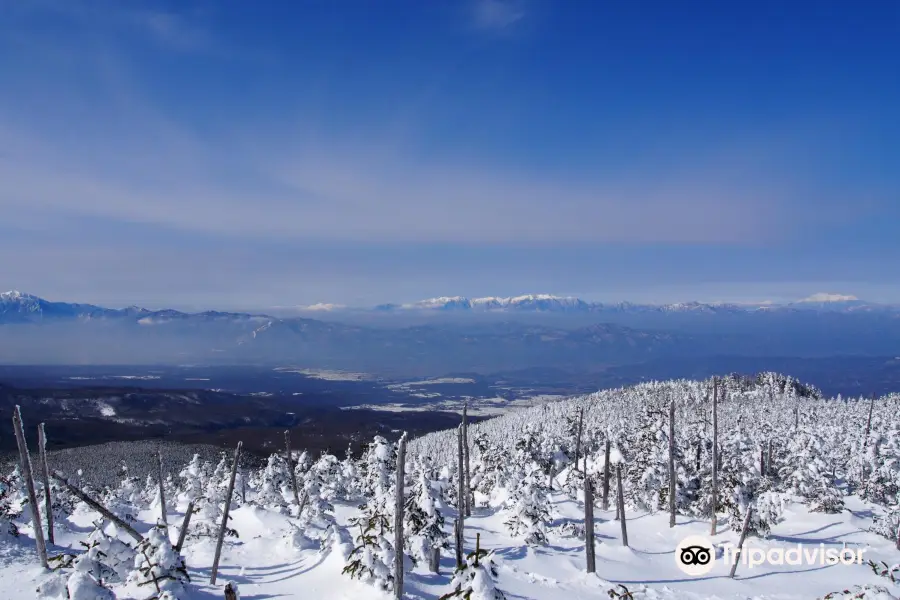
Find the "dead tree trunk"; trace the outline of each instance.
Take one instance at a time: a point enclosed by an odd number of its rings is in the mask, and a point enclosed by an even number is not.
[[[161,517],[162,523],[168,527],[166,502],[163,463],[161,448],[157,448],[158,468],[159,490]]]
[[[232,583],[228,583],[224,589],[225,600],[238,600],[237,592],[234,587]]]
[[[215,586],[221,552],[228,521],[235,481],[243,443],[239,441],[235,451],[233,464],[226,496],[221,525],[219,531],[213,563],[211,571],[210,583]]]
[[[669,458],[668,462],[669,482],[669,508],[670,516],[669,520],[670,528],[675,527],[676,521],[676,504],[675,500],[676,490],[675,449],[675,403],[674,398],[670,400],[669,415]]]
[[[717,379],[713,377],[712,421],[712,459],[711,484],[712,488],[711,493],[711,526],[710,531],[712,536],[716,536],[717,530],[718,485],[718,418],[717,414],[718,394]]]
[[[761,476],[766,477],[767,473],[765,458],[765,447],[763,444],[760,449],[760,460],[759,458],[760,472]]]
[[[465,517],[471,516],[472,506],[474,503],[470,486],[471,477],[470,474],[470,462],[468,436],[468,425],[467,414],[468,402],[465,403],[462,415],[462,439],[464,455],[464,471],[466,495],[465,500]]]
[[[440,559],[441,553],[439,547],[433,547],[429,556],[429,565],[430,571],[438,575],[440,571]]]
[[[743,545],[748,534],[752,512],[752,506],[747,506],[747,512],[744,519],[741,533],[733,564],[730,573],[731,578],[735,577],[737,566],[739,562]]]
[[[245,470],[241,469],[240,471],[241,475],[241,498],[242,504],[246,504],[246,474]]]
[[[298,510],[302,510],[300,501],[292,452],[290,434],[290,430],[285,430],[284,433],[286,456],[287,463],[290,475],[291,485],[295,504],[298,506]],[[298,512],[298,518],[302,515]]]
[[[578,426],[575,449],[574,461],[575,469],[578,470],[578,462],[580,454],[581,448],[582,437],[583,427],[583,408],[579,408],[579,419]]]
[[[189,503],[185,513],[175,549],[176,553],[180,553],[184,543],[192,515],[194,513],[195,501],[191,500]]]
[[[401,600],[403,595],[404,573],[403,531],[404,519],[404,513],[405,462],[407,438],[405,431],[398,442],[395,490],[394,531],[395,535],[394,591],[396,600]]]
[[[464,451],[464,429],[462,423],[458,429],[458,455],[457,459],[458,475],[458,509],[459,517],[458,521],[459,525],[458,544],[461,554],[466,506],[466,498],[468,494],[467,487],[467,482],[465,478]]]
[[[127,533],[138,542],[142,542],[144,538],[130,525],[107,509],[96,500],[89,496],[80,489],[69,482],[63,475],[54,470],[50,475],[64,486],[74,495],[80,499],[93,509],[106,518],[114,522],[117,526]]]
[[[584,491],[585,513],[584,521],[585,533],[586,573],[595,573],[596,569],[595,560],[594,529],[594,515],[593,511],[594,507],[593,486],[590,478],[586,473]]]
[[[463,552],[461,535],[460,520],[455,518],[453,527],[455,544],[455,555],[457,568],[461,568],[463,564]]]
[[[874,408],[875,400],[875,396],[874,392],[871,396],[870,404],[869,408],[866,428],[865,433],[865,443],[867,444],[869,436],[871,432],[871,426]]]
[[[35,489],[31,462],[24,434],[20,408],[17,404],[13,416],[13,423],[19,451],[22,470],[26,481],[27,492],[32,514],[32,520],[37,550],[42,566],[48,568],[47,555],[40,514]]]
[[[628,547],[628,540],[624,504],[624,497],[622,481],[621,463],[616,464],[617,496],[618,512],[620,517],[622,540],[623,546]]]
[[[54,544],[54,530],[51,489],[49,469],[46,450],[46,443],[45,424],[41,423],[38,428],[39,444],[39,458],[43,477],[44,487],[44,494],[47,530],[47,540],[50,544]]]
[[[605,461],[603,475],[602,500],[602,507],[603,511],[609,511],[609,497],[610,468],[611,446],[611,442],[608,438],[605,443]]]
[[[768,449],[766,461],[768,473],[773,473],[773,441],[770,439],[768,443]]]

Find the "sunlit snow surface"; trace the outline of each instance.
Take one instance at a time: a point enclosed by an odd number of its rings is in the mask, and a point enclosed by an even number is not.
[[[727,568],[719,562],[710,574],[696,579],[685,575],[675,566],[674,548],[686,535],[708,535],[708,523],[680,516],[676,528],[669,529],[667,514],[628,514],[630,549],[619,542],[619,525],[612,512],[597,511],[597,575],[584,573],[584,544],[577,539],[552,535],[547,547],[528,548],[507,535],[501,514],[480,507],[466,522],[466,550],[474,549],[475,534],[480,532],[482,547],[495,550],[500,564],[498,586],[512,600],[582,600],[608,598],[608,589],[624,584],[637,598],[708,598],[809,599],[859,584],[893,585],[864,566],[741,567],[735,580],[728,579]],[[337,504],[338,531],[318,550],[318,542],[299,544],[289,534],[289,517],[248,505],[232,510],[232,525],[241,537],[225,542],[217,588],[207,584],[214,551],[213,539],[189,543],[185,551],[193,586],[184,600],[222,599],[221,586],[228,581],[238,582],[243,600],[314,598],[318,600],[380,600],[391,596],[341,574],[350,537],[346,521],[358,511],[353,504]],[[786,522],[774,527],[770,540],[753,539],[753,543],[767,548],[790,547],[798,542],[835,547],[866,547],[866,557],[894,565],[900,557],[890,541],[864,531],[870,523],[870,507],[853,497],[847,499],[847,510],[837,515],[809,513],[800,505],[791,506]],[[30,527],[23,524],[21,538],[0,540],[0,578],[3,600],[34,600],[36,587],[45,574],[37,563]],[[448,591],[453,557],[444,554],[440,576],[431,575],[422,564],[406,576],[406,598],[434,600]],[[51,555],[79,544],[97,515],[84,509],[57,528],[57,545],[50,548]],[[582,518],[582,509],[576,501],[553,494],[554,525]],[[120,599],[144,598],[137,589],[122,585],[115,589]],[[737,535],[725,526],[714,539],[717,544],[737,542]],[[145,533],[156,515],[147,510],[140,514],[137,528]],[[305,532],[314,542],[325,535],[323,531],[313,527]],[[181,523],[182,513],[169,514],[169,523]],[[456,515],[448,508],[448,522]]]

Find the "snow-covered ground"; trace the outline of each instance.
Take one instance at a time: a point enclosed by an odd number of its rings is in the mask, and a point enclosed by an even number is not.
[[[652,383],[536,406],[455,430],[429,434],[403,445],[376,436],[359,458],[297,454],[293,471],[284,455],[271,455],[264,469],[241,471],[228,525],[237,535],[226,537],[217,586],[208,584],[214,556],[214,538],[224,505],[232,459],[222,458],[216,466],[197,457],[164,486],[170,506],[168,538],[175,541],[189,500],[198,503],[182,553],[191,582],[163,600],[222,599],[225,582],[238,583],[243,600],[292,598],[388,600],[396,547],[406,556],[405,599],[439,600],[470,576],[472,589],[500,592],[460,597],[466,600],[702,599],[897,598],[900,479],[900,395],[868,400],[821,397],[815,389],[768,373],[756,378]],[[67,600],[51,583],[60,581],[97,588],[81,600],[148,600],[156,595],[140,568],[143,555],[122,545],[134,540],[102,524],[94,528],[99,515],[58,488],[54,493],[58,524],[50,555],[77,554],[71,565],[51,574],[38,567],[22,477],[17,472],[0,479],[0,599],[31,600],[41,585],[44,600]],[[135,515],[134,527],[152,544],[147,554],[167,566],[159,572],[178,579],[182,561],[153,525],[159,513],[159,486],[150,478],[143,483],[123,471],[120,484],[95,493],[119,516]],[[741,564],[732,579],[722,551],[737,544],[742,523],[748,532],[746,556],[773,551],[863,552],[855,564]],[[711,571],[689,575],[678,566],[679,546],[689,537],[709,538],[716,549]],[[471,484],[472,514],[464,520],[464,551],[491,551],[488,556],[470,555],[467,568],[454,576],[452,526],[468,496],[459,490]],[[593,489],[596,574],[585,572],[584,489]],[[88,538],[130,559],[131,565],[83,551]],[[602,492],[609,483],[609,509],[622,497],[628,545],[613,511],[604,509]],[[441,548],[439,573],[429,570],[430,548]],[[710,510],[716,508],[717,533],[710,535]],[[669,497],[677,513],[675,527],[669,527]],[[107,582],[108,590],[84,578],[88,573]],[[397,523],[403,533],[400,547],[394,543]],[[469,459],[458,458],[468,439]]]
[[[607,597],[607,591],[622,584],[639,598],[708,598],[809,599],[864,583],[886,586],[897,594],[900,588],[873,573],[868,566],[740,567],[735,580],[728,578],[728,568],[719,562],[709,575],[694,578],[681,573],[675,562],[675,546],[687,535],[709,535],[709,523],[680,517],[675,528],[670,530],[666,514],[628,514],[627,524],[630,547],[621,545],[619,525],[612,512],[597,511],[597,574],[584,573],[584,541],[551,533],[548,546],[531,548],[508,536],[499,512],[481,507],[466,522],[466,550],[473,550],[477,533],[483,548],[495,551],[499,565],[497,585],[512,600],[584,600]],[[347,547],[340,544],[351,539],[346,520],[357,512],[354,505],[338,504],[335,510],[340,533],[324,546],[298,548],[292,541],[288,516],[248,505],[233,510],[231,525],[240,536],[226,541],[216,586],[208,585],[215,540],[207,539],[187,545],[185,555],[192,583],[187,599],[222,599],[221,586],[227,581],[238,582],[242,600],[303,598],[360,600],[388,598],[392,596],[342,574]],[[865,558],[897,564],[900,554],[888,540],[867,532],[872,507],[850,498],[845,512],[837,515],[811,514],[798,505],[791,508],[788,521],[773,528],[771,539],[752,543],[768,548],[789,548],[798,543],[835,548],[854,547],[866,548]],[[34,600],[37,587],[46,574],[37,562],[30,527],[23,527],[20,539],[0,541],[0,579],[4,600]],[[448,592],[453,559],[448,552],[442,559],[440,575],[431,574],[422,564],[406,577],[405,597],[433,600]],[[98,515],[86,509],[77,513],[62,527],[57,528],[57,545],[50,548],[50,555],[77,547]],[[553,525],[582,519],[583,507],[558,492],[552,496]],[[713,538],[716,544],[737,543],[737,534],[723,527],[723,532]],[[146,533],[155,514],[143,510],[138,529]],[[118,598],[145,598],[136,592],[122,588]],[[170,522],[181,523],[182,513],[169,515]],[[318,537],[324,532],[315,529],[309,535]]]

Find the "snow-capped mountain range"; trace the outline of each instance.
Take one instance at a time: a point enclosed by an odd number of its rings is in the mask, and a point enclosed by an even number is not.
[[[797,301],[780,304],[770,302],[752,303],[713,303],[691,302],[664,304],[642,304],[627,302],[608,303],[592,302],[571,296],[559,296],[548,294],[532,294],[509,297],[489,297],[469,298],[462,296],[446,296],[427,299],[411,303],[379,305],[370,310],[381,312],[422,311],[516,312],[625,313],[657,312],[668,313],[720,313],[737,312],[741,313],[765,310],[814,310],[847,312],[884,310],[891,311],[900,310],[897,306],[865,302],[854,296],[820,293]],[[298,311],[348,310],[347,306],[339,305],[318,304],[310,306],[295,307]]]
[[[275,308],[283,312],[287,310],[302,313],[366,312],[383,313],[403,313],[437,311],[464,313],[604,313],[608,314],[673,313],[715,314],[750,313],[761,311],[814,311],[848,313],[871,312],[900,312],[900,306],[865,302],[853,296],[820,293],[798,301],[780,304],[766,302],[745,304],[688,302],[658,305],[625,302],[613,303],[589,302],[576,297],[545,294],[533,294],[510,297],[491,297],[469,298],[462,296],[438,297],[405,304],[384,304],[369,308],[355,308],[337,304],[318,303],[313,305]],[[49,301],[33,295],[16,291],[0,293],[0,323],[38,322],[48,320],[75,319],[79,320],[129,318],[144,324],[192,318],[205,320],[228,319],[250,320],[268,318],[267,314],[257,313],[207,311],[199,313],[188,313],[170,309],[154,310],[133,306],[120,309],[112,309],[90,304]]]

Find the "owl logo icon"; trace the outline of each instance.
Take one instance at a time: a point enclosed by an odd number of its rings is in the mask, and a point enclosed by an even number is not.
[[[675,553],[676,564],[681,571],[690,576],[703,576],[711,571],[715,562],[715,549],[713,543],[708,539],[701,536],[689,536],[681,541],[676,548]]]

